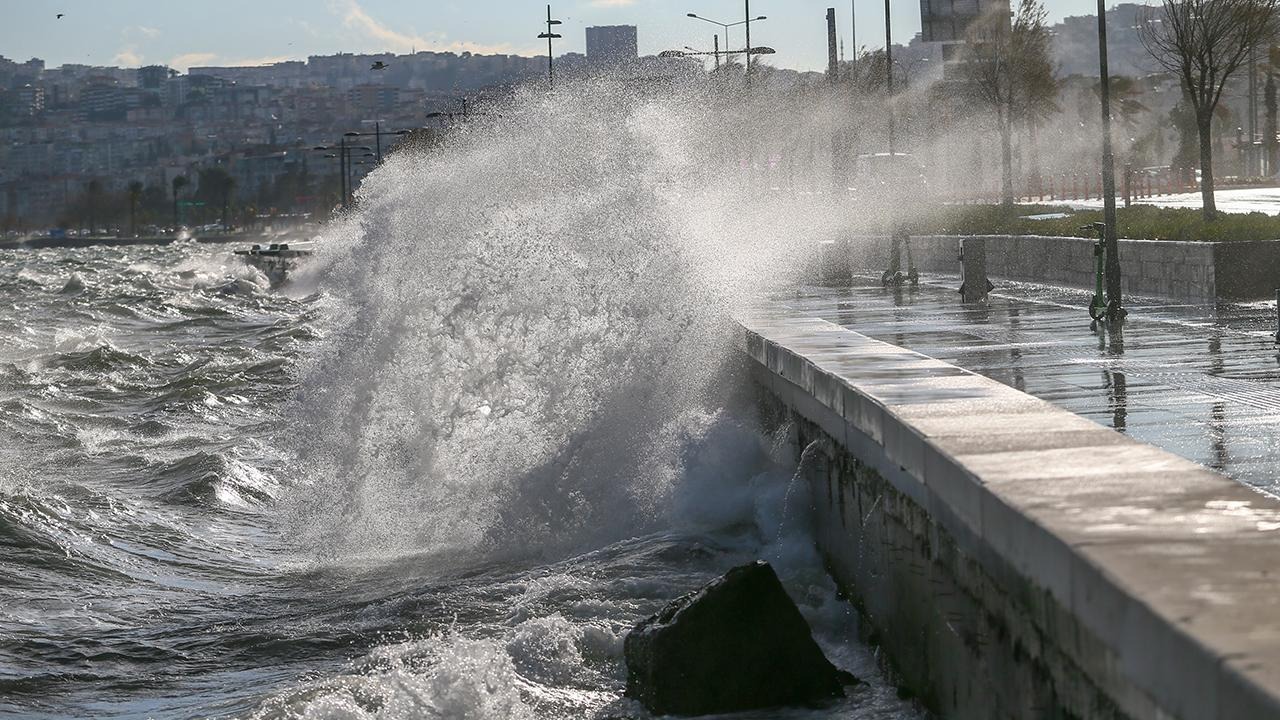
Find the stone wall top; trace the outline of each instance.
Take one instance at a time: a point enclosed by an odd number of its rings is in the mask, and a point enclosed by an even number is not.
[[[796,386],[814,400],[812,420],[837,440],[872,439],[888,460],[881,473],[958,535],[975,539],[983,555],[990,554],[1045,591],[1108,647],[1116,663],[1084,668],[1100,686],[1114,689],[1121,707],[1158,707],[1170,716],[1185,720],[1280,717],[1280,503],[1175,455],[1141,443],[1009,387],[932,358],[875,340],[819,319],[799,317],[782,307],[767,307],[743,319],[743,350],[778,381]],[[1142,698],[1125,697],[1126,688],[1137,688]]]

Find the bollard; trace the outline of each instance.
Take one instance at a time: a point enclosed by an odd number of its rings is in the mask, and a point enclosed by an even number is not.
[[[961,240],[962,285],[960,291],[964,303],[976,303],[984,301],[993,287],[987,275],[986,258],[986,241],[982,238],[966,238]]]

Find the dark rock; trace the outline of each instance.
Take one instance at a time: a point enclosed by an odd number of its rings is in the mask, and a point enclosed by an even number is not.
[[[816,706],[844,696],[844,685],[855,684],[857,679],[833,666],[813,639],[810,628],[768,563],[757,562],[734,569],[700,590],[670,603],[660,613],[641,622],[627,636],[624,647],[628,671],[626,695],[639,701],[655,714],[700,715],[789,706]]]

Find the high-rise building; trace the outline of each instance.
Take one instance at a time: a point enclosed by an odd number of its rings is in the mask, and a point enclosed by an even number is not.
[[[962,42],[971,24],[983,14],[987,12],[1009,12],[1010,0],[921,0],[922,28],[922,39],[926,42]]]
[[[605,64],[617,64],[635,61],[638,57],[637,27],[622,25],[619,26],[607,26],[587,27],[586,32],[587,56],[589,62]]]
[[[167,66],[153,65],[138,68],[137,73],[138,78],[137,83],[139,87],[145,90],[154,91],[158,92],[163,86],[165,82],[170,76],[170,70]]]

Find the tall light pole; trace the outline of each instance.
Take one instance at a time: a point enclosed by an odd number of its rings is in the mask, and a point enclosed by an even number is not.
[[[343,138],[375,137],[375,147],[377,163],[381,165],[382,161],[381,137],[394,135],[397,136],[402,136],[410,134],[410,130],[380,131],[380,121],[375,123],[375,131],[372,133],[351,131],[344,134]]]
[[[851,11],[850,15],[851,21],[851,35],[852,57],[852,68],[856,68],[858,58],[857,54],[858,48],[856,37],[856,30],[857,26],[856,19],[856,0],[851,0]]]
[[[745,76],[749,86],[751,72],[751,43],[750,24],[751,20],[750,9],[750,0],[744,0],[745,6],[745,47],[746,51],[745,68]]]
[[[893,76],[892,43],[892,30],[890,0],[885,0],[886,58],[886,78],[887,100],[886,106],[888,114],[888,137],[889,153],[892,158],[896,153],[896,121],[892,102],[894,89]]]
[[[563,23],[558,20],[552,19],[551,5],[547,5],[547,31],[539,35],[538,38],[547,40],[548,52],[549,87],[554,87],[553,40],[563,38],[560,34],[553,32],[553,27]]]
[[[686,13],[687,17],[710,23],[721,27],[724,31],[726,48],[732,48],[731,38],[729,32],[730,28],[746,24],[751,21],[763,21],[768,19],[767,16],[758,16],[754,18],[749,18],[749,2],[748,4],[748,20],[740,21],[733,23],[724,23],[701,16],[695,13]],[[747,49],[750,50],[749,33],[748,38]],[[732,53],[725,52],[728,55]]]
[[[1101,83],[1101,98],[1103,129],[1103,184],[1106,260],[1105,269],[1109,319],[1116,320],[1124,317],[1125,313],[1122,307],[1121,269],[1118,250],[1115,165],[1111,124],[1110,80],[1105,0],[1098,0],[1099,48]]]

